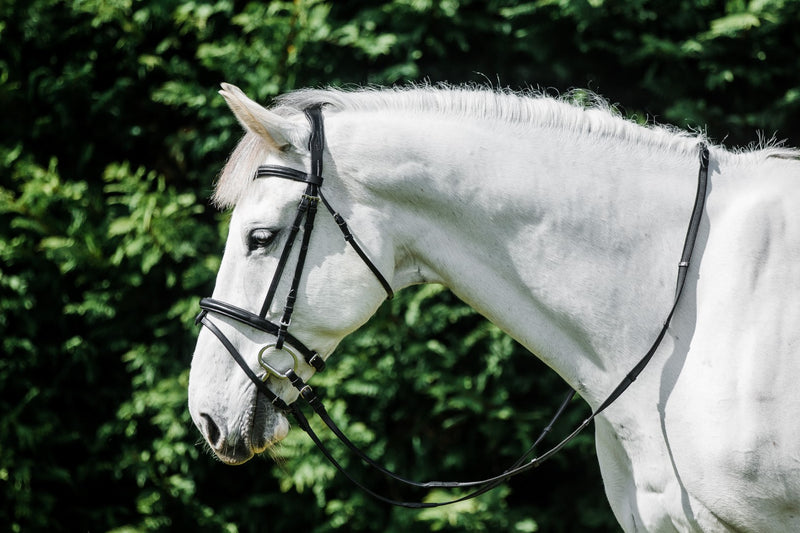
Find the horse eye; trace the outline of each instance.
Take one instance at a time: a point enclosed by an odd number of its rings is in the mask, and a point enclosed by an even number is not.
[[[247,239],[247,245],[250,252],[251,252],[267,248],[274,241],[276,234],[266,229],[260,228],[259,229],[255,229],[250,232]]]

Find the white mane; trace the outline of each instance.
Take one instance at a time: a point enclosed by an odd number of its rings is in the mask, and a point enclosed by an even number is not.
[[[285,116],[297,114],[307,107],[322,104],[327,112],[348,112],[395,111],[405,113],[434,114],[460,117],[466,120],[483,120],[498,125],[542,127],[555,129],[563,132],[614,140],[652,149],[674,151],[684,154],[694,154],[700,141],[708,142],[704,133],[688,132],[675,127],[655,124],[643,125],[621,116],[615,108],[599,96],[585,91],[575,91],[557,98],[532,91],[522,93],[464,86],[453,87],[409,86],[404,88],[314,89],[298,90],[278,97],[273,112]],[[213,201],[222,208],[234,205],[256,167],[269,148],[253,134],[247,134],[231,156],[218,181]],[[800,151],[783,147],[774,138],[766,141],[762,138],[759,143],[744,150],[735,150],[734,154],[761,159],[769,157],[800,158]],[[715,157],[732,154],[718,145],[715,149]]]
[[[411,86],[400,88],[360,89],[352,91],[338,89],[300,90],[279,97],[274,111],[284,114],[291,114],[310,105],[322,103],[328,110],[357,112],[383,110],[407,113],[436,114],[460,117],[466,120],[482,120],[514,126],[521,125],[558,129],[578,134],[613,138],[638,144],[694,150],[703,136],[686,132],[670,126],[652,125],[644,126],[622,117],[614,107],[597,95],[586,91],[574,91],[557,98],[533,91],[523,92],[504,91],[466,86],[456,87]]]

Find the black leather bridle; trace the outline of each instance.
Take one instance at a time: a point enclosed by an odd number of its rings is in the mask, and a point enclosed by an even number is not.
[[[331,419],[315,391],[296,374],[299,353],[308,365],[319,371],[325,369],[325,362],[319,354],[289,333],[289,329],[319,201],[331,214],[348,242],[384,288],[389,299],[394,295],[389,283],[359,245],[342,216],[334,210],[322,193],[323,152],[325,143],[323,120],[320,105],[306,108],[305,114],[312,126],[309,141],[311,156],[311,172],[307,173],[288,167],[267,164],[258,167],[253,179],[275,177],[306,183],[306,189],[302,196],[262,307],[258,314],[217,299],[203,298],[200,302],[201,311],[194,322],[209,329],[219,340],[260,392],[277,408],[293,416],[299,426],[306,431],[328,460],[344,475],[365,492],[386,503],[409,508],[431,508],[462,501],[487,492],[516,475],[537,467],[560,450],[584,429],[634,382],[647,365],[663,340],[681,295],[704,208],[707,187],[709,155],[708,147],[701,142],[697,193],[679,264],[675,295],[672,306],[660,331],[651,347],[600,406],[569,435],[545,453],[531,458],[536,447],[550,431],[575,394],[574,390],[569,390],[553,418],[527,452],[500,474],[483,480],[464,482],[416,482],[403,478],[380,465],[352,443]],[[474,488],[465,496],[445,502],[412,502],[398,501],[376,493],[351,476],[334,458],[315,433],[296,403],[288,404],[266,386],[268,376],[288,380],[336,436],[352,451],[373,468],[404,484],[421,488]],[[259,352],[258,361],[265,374],[262,378],[256,374],[235,347],[210,318],[210,314],[220,315],[275,337],[275,342],[268,344]],[[266,318],[302,224],[303,233],[294,273],[280,323],[274,323]],[[288,352],[295,363],[286,368],[277,368],[268,358],[268,349]]]
[[[319,372],[325,368],[325,363],[321,356],[288,332],[307,253],[318,205],[320,200],[333,217],[345,238],[377,278],[386,291],[389,298],[394,297],[391,286],[355,240],[342,216],[335,211],[321,192],[323,163],[324,129],[320,106],[307,108],[305,113],[312,125],[309,147],[311,154],[311,174],[293,168],[274,165],[261,165],[252,179],[275,177],[306,183],[306,189],[302,196],[274,275],[261,308],[258,314],[217,299],[203,298],[200,302],[201,312],[196,319],[196,323],[201,323],[215,334],[250,378],[275,406],[285,411],[289,409],[286,403],[266,387],[261,379],[257,378],[238,352],[208,317],[208,311],[219,314],[276,337],[275,343],[268,346],[259,353],[259,363],[269,375],[279,378],[291,378],[272,366],[268,360],[262,357],[267,348],[272,347],[276,350],[287,349],[296,360],[295,352],[301,354],[307,364]],[[276,324],[266,318],[275,296],[276,291],[295,243],[301,224],[303,224],[303,234],[295,270],[280,322]]]

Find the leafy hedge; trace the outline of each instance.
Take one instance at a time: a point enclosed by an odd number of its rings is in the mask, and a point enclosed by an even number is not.
[[[591,435],[585,435],[552,462],[475,501],[439,510],[393,510],[366,498],[333,471],[304,435],[295,431],[270,457],[236,469],[220,465],[205,450],[186,412],[186,390],[198,297],[211,291],[225,236],[226,216],[208,207],[211,183],[241,132],[216,92],[220,81],[231,81],[265,104],[278,94],[301,86],[402,83],[423,80],[565,90],[581,86],[601,93],[633,117],[707,129],[713,138],[746,145],[759,129],[798,144],[800,3],[783,0],[568,1],[456,0],[326,1],[6,0],[0,4],[0,434],[0,522],[11,531],[295,531],[535,531],[614,530],[595,460]],[[365,328],[344,342],[328,372],[313,381],[328,399],[330,411],[356,442],[409,476],[466,478],[490,474],[511,462],[546,422],[563,386],[550,371],[440,287],[425,287],[388,302]],[[346,456],[342,461],[391,494],[413,497],[372,477]],[[578,400],[561,431],[585,414]]]

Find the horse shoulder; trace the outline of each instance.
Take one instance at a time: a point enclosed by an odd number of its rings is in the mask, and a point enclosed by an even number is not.
[[[687,490],[730,527],[754,530],[790,530],[800,526],[800,397],[795,393],[800,375],[800,187],[799,173],[782,171],[762,177],[730,197],[725,208],[712,213],[697,284],[697,316],[690,347],[669,402],[667,425],[676,467]]]

